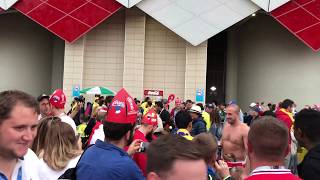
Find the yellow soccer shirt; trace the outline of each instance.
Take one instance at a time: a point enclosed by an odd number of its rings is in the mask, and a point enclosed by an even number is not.
[[[202,114],[203,119],[206,123],[206,127],[207,131],[209,131],[211,127],[210,114],[208,112],[204,111]]]

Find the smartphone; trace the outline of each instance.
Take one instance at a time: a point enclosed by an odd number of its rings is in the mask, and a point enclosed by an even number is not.
[[[150,143],[148,142],[141,142],[140,145],[140,147],[138,151],[139,152],[141,153],[146,152],[147,149]]]

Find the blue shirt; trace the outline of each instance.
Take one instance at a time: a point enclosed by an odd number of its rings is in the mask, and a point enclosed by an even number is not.
[[[208,179],[210,180],[214,180],[219,179],[214,169],[210,166],[208,166],[208,172],[207,170],[208,174]]]
[[[192,136],[195,136],[201,133],[206,132],[207,132],[206,124],[202,117],[198,117],[197,119],[193,120],[192,124],[192,128],[191,132],[190,132]]]
[[[144,180],[145,178],[140,170],[136,164],[125,151],[116,146],[112,144],[97,140],[95,145],[86,150],[82,157],[77,166],[76,175],[78,180],[100,179],[117,180]]]
[[[0,172],[0,180],[8,180],[6,176]]]

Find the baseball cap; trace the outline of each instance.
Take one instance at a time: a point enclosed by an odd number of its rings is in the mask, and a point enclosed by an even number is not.
[[[105,121],[110,122],[122,124],[133,124],[135,123],[137,118],[138,108],[134,100],[123,87],[115,96],[112,101],[110,107],[109,105],[108,113],[105,119]]]
[[[49,101],[50,96],[49,96],[45,94],[41,94],[41,95],[37,97],[37,101],[39,102],[43,100],[44,99],[48,99]]]
[[[191,110],[190,108],[189,112],[198,113],[196,114],[201,114],[202,112],[201,111],[201,107],[197,105],[192,105]]]
[[[57,89],[57,91],[56,89],[50,97],[49,100],[50,104],[57,108],[62,109],[64,108],[66,101],[66,97],[62,89]]]
[[[209,103],[205,105],[207,106],[205,107],[210,108],[215,108],[215,105],[213,103]]]
[[[151,125],[155,127],[158,125],[157,119],[158,121],[157,114],[154,109],[151,108],[143,117],[141,122],[143,123],[141,124],[146,124]]]
[[[250,103],[249,107],[253,107],[257,106],[257,103],[253,102],[251,103]]]
[[[249,109],[258,113],[260,112],[260,108],[256,106],[252,107],[250,105]]]

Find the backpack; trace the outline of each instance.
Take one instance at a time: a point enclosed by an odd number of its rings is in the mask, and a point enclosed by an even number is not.
[[[85,153],[87,149],[88,149],[95,144],[91,144],[93,145],[89,145],[84,151],[80,157],[79,160],[74,168],[70,168],[65,171],[58,179],[59,180],[74,180],[78,179],[76,177],[76,172],[78,164],[80,161],[82,157]]]

